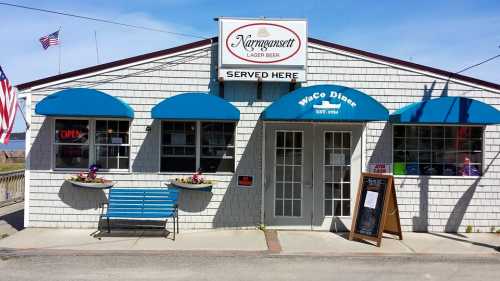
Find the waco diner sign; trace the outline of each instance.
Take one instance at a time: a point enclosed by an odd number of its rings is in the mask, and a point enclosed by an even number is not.
[[[241,19],[219,18],[219,48],[218,77],[226,81],[269,81],[306,82],[307,35],[307,22],[303,20],[277,20],[255,19]]]

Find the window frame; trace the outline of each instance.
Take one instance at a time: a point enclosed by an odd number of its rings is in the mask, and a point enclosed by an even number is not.
[[[158,127],[159,127],[158,139],[159,143],[158,162],[158,173],[161,174],[171,175],[174,174],[192,174],[200,169],[201,161],[201,148],[202,150],[201,129],[202,131],[201,124],[204,123],[233,123],[235,128],[233,138],[234,136],[234,141],[233,172],[226,171],[208,172],[202,172],[205,174],[210,174],[231,175],[235,174],[236,170],[236,149],[237,147],[236,140],[238,128],[238,121],[220,120],[197,120],[177,119],[174,120],[160,120]],[[193,122],[196,124],[195,135],[195,150],[196,166],[194,171],[185,171],[181,172],[169,171],[162,171],[161,168],[162,151],[161,150],[163,146],[162,140],[163,136],[163,122]]]
[[[93,124],[93,132],[92,130],[93,136],[92,140],[93,142],[93,163],[97,163],[97,147],[108,147],[112,146],[119,147],[128,147],[128,167],[124,169],[117,168],[111,169],[101,169],[98,171],[130,171],[131,165],[131,132],[132,122],[130,119],[116,118],[93,118],[92,122]],[[128,144],[97,144],[95,141],[97,130],[97,121],[115,121],[119,122],[122,121],[126,121],[129,123],[128,134]],[[118,162],[117,164],[119,168],[119,162],[120,158],[125,158],[118,156]]]
[[[392,132],[391,141],[391,158],[392,168],[390,174],[397,178],[418,178],[422,177],[440,179],[473,179],[480,178],[484,176],[485,168],[485,142],[486,126],[478,124],[435,124],[431,123],[399,124],[391,124],[391,134]],[[398,175],[394,174],[394,130],[396,126],[413,126],[420,127],[418,126],[431,127],[479,127],[482,129],[481,142],[481,168],[479,176],[471,176],[449,175]]]
[[[62,144],[56,144],[56,136],[55,138],[56,132],[55,133],[56,125],[56,120],[79,120],[88,121],[88,140],[87,144],[66,144],[69,145],[79,146],[84,145],[88,146],[89,152],[89,156],[88,161],[90,166],[92,155],[91,149],[93,140],[92,131],[92,126],[91,122],[88,118],[78,117],[73,118],[71,117],[57,117],[53,118],[52,117],[51,128],[51,170],[56,171],[80,171],[88,168],[60,168],[56,167],[56,146]]]
[[[92,117],[93,118],[85,117],[78,117],[62,116],[60,117],[53,117],[51,121],[51,171],[81,171],[88,168],[60,168],[56,167],[55,146],[56,146],[55,139],[55,126],[56,120],[84,120],[89,122],[89,139],[88,143],[89,149],[89,165],[95,164],[97,157],[97,153],[95,140],[96,130],[96,120],[115,121],[129,121],[129,130],[128,134],[129,141],[128,145],[119,145],[122,146],[129,146],[129,161],[127,169],[100,169],[99,172],[106,173],[130,173],[132,161],[131,162],[132,148],[132,119],[122,118],[114,118]]]
[[[195,159],[195,170],[196,170],[196,167],[199,167],[199,156],[198,145],[199,141],[198,139],[199,137],[197,133],[199,128],[199,121],[191,120],[160,120],[158,127],[159,127],[158,131],[159,131],[158,135],[159,139],[158,163],[158,172],[161,174],[191,174],[196,172],[196,171],[183,171],[178,172],[172,171],[162,171],[161,168],[161,163],[163,156],[162,150],[165,145],[163,145],[163,124],[166,122],[172,122],[187,123],[187,122],[191,123],[195,123]]]

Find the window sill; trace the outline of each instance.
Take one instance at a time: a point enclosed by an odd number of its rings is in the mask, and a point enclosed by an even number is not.
[[[53,170],[49,170],[49,172],[54,173],[58,173],[73,174],[82,172],[86,173],[88,171],[84,169],[51,169]],[[112,170],[104,171],[100,170],[96,173],[99,174],[131,174],[133,173],[129,170]]]
[[[158,172],[158,174],[163,175],[169,175],[186,176],[192,176],[192,175],[197,172]],[[202,176],[208,175],[227,176],[231,176],[235,174],[234,172],[217,172],[213,173],[203,173]]]

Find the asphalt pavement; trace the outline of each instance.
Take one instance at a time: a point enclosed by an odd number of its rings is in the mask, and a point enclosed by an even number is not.
[[[352,281],[371,280],[397,281],[430,280],[498,280],[500,273],[500,259],[499,255],[484,257],[446,256],[401,256],[359,257],[345,256],[327,257],[309,256],[229,255],[212,255],[195,253],[194,254],[144,255],[123,255],[47,256],[3,256],[0,260],[1,281],[10,281],[35,280],[39,281],[76,280],[166,280],[172,281],[181,280],[216,280],[220,281],[253,280],[304,280],[347,280]]]

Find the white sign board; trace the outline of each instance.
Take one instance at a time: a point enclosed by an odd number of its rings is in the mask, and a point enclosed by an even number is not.
[[[239,19],[219,18],[219,57],[218,66],[219,78],[230,81],[285,81],[306,82],[307,37],[307,22],[303,20],[277,20],[255,19]]]
[[[378,197],[378,193],[376,192],[371,191],[367,191],[365,200],[364,207],[370,208],[375,210]]]

